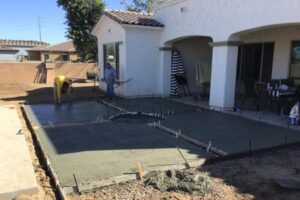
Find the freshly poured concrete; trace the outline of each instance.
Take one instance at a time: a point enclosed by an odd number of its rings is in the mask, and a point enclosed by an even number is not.
[[[24,108],[33,126],[48,126],[50,122],[50,124],[58,125],[61,124],[78,123],[94,121],[101,119],[108,119],[108,116],[112,115],[117,113],[117,111],[113,109],[95,102],[84,102],[82,103],[71,104],[55,105],[51,104],[39,105],[25,105]]]
[[[213,146],[219,148],[228,153],[240,153],[249,151],[250,146],[249,142],[251,139],[252,150],[257,150],[279,146],[284,145],[286,141],[287,144],[300,142],[300,133],[296,131],[286,129],[267,124],[246,119],[240,117],[213,111],[205,111],[201,113],[177,114],[179,115],[170,116],[164,121],[162,121],[162,125],[166,126],[173,129],[182,131],[182,133],[207,144],[211,141]]]
[[[25,110],[33,126],[36,126],[35,131],[39,138],[63,187],[68,188],[75,186],[74,173],[79,183],[84,185],[98,181],[135,173],[137,162],[140,162],[146,171],[163,168],[165,169],[184,164],[184,160],[176,148],[178,145],[188,162],[202,162],[213,155],[189,143],[177,139],[161,130],[151,127],[146,124],[130,124],[111,122],[95,123],[97,118],[107,119],[118,111],[95,102],[87,102],[70,105],[64,105],[60,107],[49,105],[26,106]],[[142,99],[116,99],[114,104],[129,111],[156,113],[162,113],[166,117],[160,124],[175,130],[180,130],[184,134],[206,144],[212,142],[213,146],[231,154],[247,152],[249,148],[249,140],[253,151],[273,147],[289,143],[300,142],[300,133],[289,130],[227,114],[206,110],[199,111],[195,106],[187,105],[161,98],[144,98]],[[95,124],[79,124],[91,121]],[[67,126],[55,126],[60,124],[67,124]],[[48,127],[50,121],[54,126]]]
[[[38,192],[37,182],[36,181],[31,159],[24,135],[22,133],[22,127],[19,120],[16,109],[12,106],[5,106],[1,105],[0,108],[0,139],[1,143],[0,160],[0,200],[8,200],[13,199],[19,195],[28,194],[33,194]]]
[[[185,163],[176,147],[178,146],[186,159],[190,162],[203,161],[202,159],[212,156],[204,151],[192,145],[177,139],[161,131],[145,125],[138,125],[110,123],[76,126],[71,126],[67,128],[49,128],[36,130],[42,144],[46,150],[53,167],[61,182],[63,187],[75,185],[73,174],[75,174],[79,183],[86,183],[137,172],[137,163],[140,162],[146,171],[149,171],[163,166],[166,167]]]
[[[169,100],[162,98],[141,98],[139,99],[118,99],[114,101],[114,104],[129,111],[141,112],[156,113],[160,113],[165,115],[169,113],[175,112],[176,113],[188,113],[195,112],[197,111],[197,107],[192,106]]]

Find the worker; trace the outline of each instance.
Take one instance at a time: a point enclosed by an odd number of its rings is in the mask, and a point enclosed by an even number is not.
[[[72,90],[71,85],[72,84],[71,80],[67,78],[64,76],[59,76],[54,79],[54,99],[56,104],[61,104],[62,102],[62,94],[67,93],[68,99],[70,103],[71,100],[71,94]]]
[[[104,81],[107,85],[107,93],[110,100],[114,100],[113,99],[115,95],[114,90],[114,84],[116,77],[116,72],[115,70],[110,63],[107,63],[104,73]]]

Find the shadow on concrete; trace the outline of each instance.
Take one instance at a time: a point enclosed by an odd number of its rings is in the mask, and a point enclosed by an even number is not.
[[[123,151],[125,152],[137,150],[145,150],[146,155],[148,151],[162,149],[176,149],[177,146],[188,151],[188,153],[194,154],[202,158],[207,158],[211,156],[205,151],[184,141],[175,138],[157,129],[139,124],[127,124],[111,123],[107,123],[78,126],[71,126],[62,128],[58,127],[54,128],[42,128],[35,131],[39,136],[44,144],[52,144],[48,146],[52,152],[58,154],[78,153],[88,151],[120,151],[120,157]]]
[[[20,91],[20,89],[16,88],[12,88],[12,90],[16,90],[16,92],[12,91],[9,97],[0,97],[0,101],[6,102],[31,104],[38,104],[53,103],[53,86],[48,86],[38,85],[36,86],[40,88],[26,88],[25,91]],[[92,86],[78,86],[74,85],[73,90],[72,96],[73,102],[77,102],[84,101],[95,100],[100,96],[102,96],[106,94],[97,87],[95,88]],[[17,85],[14,87],[18,87]]]
[[[131,168],[139,161],[146,165],[154,165],[169,164],[182,159],[176,150],[177,145],[183,151],[183,155],[188,159],[211,158],[212,155],[203,150],[183,141],[177,139],[160,130],[149,127],[145,124],[123,124],[106,122],[94,124],[75,126],[47,128],[41,128],[34,130],[38,135],[43,146],[46,150],[63,184],[73,184],[72,172],[81,177],[87,177],[88,180],[99,179],[100,174],[110,177],[130,172]],[[221,113],[210,111],[198,113],[188,107],[183,107],[170,103],[167,109],[174,109],[177,114],[168,116],[162,124],[175,129],[180,129],[184,133],[205,143],[212,141],[212,144],[222,148],[230,153],[234,153],[249,150],[249,139],[252,139],[253,151],[257,148],[269,147],[300,140],[300,134],[289,130]],[[200,168],[199,170],[207,172],[212,176],[220,179],[230,186],[247,199],[299,199],[300,191],[292,191],[280,188],[274,183],[273,178],[282,177],[299,177],[300,167],[300,151],[295,155],[278,151],[258,154],[254,157],[223,160],[214,164],[207,162],[206,166]],[[107,107],[93,102],[82,102],[71,107],[65,106],[57,108],[52,105],[38,105],[27,107],[33,110],[33,114],[26,113],[37,118],[39,124],[46,125],[50,119],[56,124],[61,121],[65,123],[87,121],[105,114]],[[144,103],[140,100],[136,100],[124,102],[120,100],[117,104],[123,106],[133,107],[137,105],[144,111],[160,110],[161,101]],[[55,119],[60,119],[56,123]],[[287,132],[288,138],[285,138]]]

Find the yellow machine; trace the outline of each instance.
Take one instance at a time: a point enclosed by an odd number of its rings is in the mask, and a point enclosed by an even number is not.
[[[67,93],[68,99],[70,101],[71,101],[72,85],[72,81],[64,76],[59,76],[54,79],[54,91],[53,89],[54,95],[54,99],[56,104],[58,104],[62,103],[62,94]]]

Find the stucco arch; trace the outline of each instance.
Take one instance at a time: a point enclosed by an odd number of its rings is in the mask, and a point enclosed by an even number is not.
[[[169,40],[163,42],[164,46],[170,46],[175,43],[179,41],[185,40],[193,38],[206,38],[210,40],[210,42],[213,42],[213,38],[211,36],[195,35],[185,35],[187,36],[182,36],[170,39],[167,39]]]
[[[300,22],[296,22],[298,23],[290,23],[272,24],[262,26],[254,27],[248,29],[240,30],[236,32],[231,34],[228,38],[229,41],[238,41],[240,40],[240,36],[243,35],[250,34],[256,32],[270,29],[279,28],[284,28],[294,26],[300,26]]]

